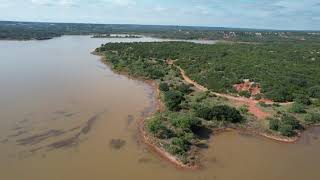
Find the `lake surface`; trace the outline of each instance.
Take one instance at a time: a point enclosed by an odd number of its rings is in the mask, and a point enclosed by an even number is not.
[[[3,180],[99,180],[112,179],[117,180],[126,179],[139,180],[143,179],[162,180],[211,180],[215,179],[228,180],[234,179],[243,180],[268,180],[272,179],[291,180],[298,180],[302,179],[311,180],[320,179],[319,165],[320,161],[320,131],[317,127],[309,130],[297,144],[282,144],[261,138],[230,132],[212,137],[209,143],[209,149],[202,150],[201,155],[203,169],[195,171],[179,170],[160,158],[139,141],[137,123],[142,116],[152,112],[155,108],[154,91],[149,85],[114,73],[100,61],[99,57],[89,54],[102,43],[128,41],[160,41],[152,38],[132,39],[93,39],[88,36],[64,36],[46,41],[0,41],[0,175]]]

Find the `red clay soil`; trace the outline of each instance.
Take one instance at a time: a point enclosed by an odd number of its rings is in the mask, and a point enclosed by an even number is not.
[[[263,111],[258,107],[256,102],[252,100],[249,100],[247,103],[249,112],[257,117],[257,119],[264,119],[268,117],[269,115],[270,117],[270,114],[266,112]]]
[[[236,103],[249,106],[248,107],[248,111],[252,114],[258,119],[263,119],[269,116],[270,116],[270,114],[261,110],[257,105],[257,103],[262,102],[260,101],[270,104],[274,103],[270,100],[265,99],[258,101],[253,99],[241,97],[237,97],[226,94],[217,93],[215,92],[211,92],[217,96],[226,98],[230,100],[236,101]],[[205,87],[190,79],[185,73],[185,71],[178,66],[176,66],[180,71],[181,74],[183,78],[187,83],[191,84],[195,87],[200,91],[207,91],[209,90]],[[171,65],[174,65],[174,62],[170,60],[166,62]]]
[[[184,70],[179,67],[178,67],[182,76],[187,83],[191,84],[199,90],[202,91],[207,91],[209,90],[205,87],[192,80],[186,75]]]
[[[261,93],[261,89],[259,84],[256,84],[253,82],[248,81],[250,80],[244,80],[244,82],[239,84],[235,84],[234,87],[235,88],[237,92],[244,91],[249,91],[251,95],[256,95]],[[255,84],[255,86],[253,85]]]

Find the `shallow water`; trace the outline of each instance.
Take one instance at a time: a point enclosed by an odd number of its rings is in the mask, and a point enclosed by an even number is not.
[[[155,108],[152,88],[144,83],[115,74],[107,67],[99,61],[99,57],[89,54],[97,47],[106,42],[135,41],[156,41],[150,38],[136,39],[92,39],[87,36],[64,36],[46,41],[0,41],[0,179],[9,180],[75,180],[134,179],[172,180],[181,179],[187,180],[236,179],[251,180],[288,179],[292,180],[305,179],[309,180],[320,179],[318,168],[320,161],[320,130],[315,128],[307,132],[298,144],[282,144],[261,138],[246,136],[231,132],[216,136],[210,139],[209,148],[201,151],[203,169],[195,171],[178,170],[168,163],[164,161],[138,141],[137,123],[140,116],[150,113]]]

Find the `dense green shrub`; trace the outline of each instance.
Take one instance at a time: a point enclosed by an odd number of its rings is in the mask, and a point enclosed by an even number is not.
[[[179,137],[175,137],[173,138],[172,139],[172,144],[177,146],[179,147],[185,152],[189,150],[190,146],[191,145],[189,141],[188,141],[183,137],[181,137],[177,138]]]
[[[209,97],[209,92],[202,92],[198,94],[197,95],[195,101],[198,102],[200,102],[205,99]]]
[[[294,101],[300,104],[307,105],[311,105],[312,102],[311,101],[309,97],[310,96],[308,96],[304,94],[298,94],[294,99]]]
[[[186,153],[184,149],[179,146],[171,144],[166,144],[165,147],[167,151],[171,154],[176,155],[184,155]]]
[[[170,90],[166,92],[165,93],[165,103],[169,110],[173,111],[177,111],[180,110],[181,106],[180,108],[180,104],[184,99],[182,93],[178,91]]]
[[[164,92],[169,91],[169,87],[168,83],[162,82],[159,84],[159,89]]]
[[[270,119],[269,124],[269,128],[276,131],[279,131],[281,135],[290,137],[294,135],[295,135],[295,130],[300,128],[301,126],[299,122],[295,117],[290,115],[285,114],[281,116],[281,121],[280,121],[277,119]]]
[[[236,123],[240,122],[244,119],[241,114],[238,110],[232,107],[225,105],[221,105],[217,106],[209,107],[202,105],[194,107],[195,113],[197,117],[202,118],[206,120],[229,121],[228,122]]]
[[[319,86],[314,86],[308,89],[310,90],[307,92],[309,92],[309,96],[315,98],[320,98],[320,86],[318,85]]]
[[[263,95],[259,93],[259,94],[254,95],[254,99],[257,100],[259,100],[263,98]]]
[[[247,105],[242,105],[239,109],[239,110],[242,114],[246,114],[250,111],[249,110]]]
[[[294,129],[292,126],[293,125],[287,124],[282,124],[279,128],[279,133],[280,131],[281,135],[289,137],[293,136],[295,134]]]
[[[175,127],[178,128],[180,128],[185,131],[190,131],[201,125],[201,121],[198,119],[189,115],[180,115],[170,119],[171,124]]]
[[[301,125],[300,124],[299,122],[294,116],[285,114],[281,117],[281,120],[282,124],[287,125],[292,125],[290,126],[294,129],[299,129]]]
[[[269,123],[269,127],[271,130],[278,131],[279,130],[280,122],[278,119],[270,119]]]
[[[320,113],[309,113],[311,114],[307,114],[306,118],[305,116],[305,121],[308,123],[313,124],[320,123]]]
[[[212,107],[211,111],[213,118],[214,119],[220,121],[226,121],[234,123],[236,123],[240,122],[244,120],[242,116],[238,110],[232,107],[225,105],[219,105],[221,106],[216,106]]]
[[[172,138],[171,141],[171,143],[166,145],[165,147],[171,154],[178,155],[182,155],[182,156],[186,154],[186,152],[190,150],[191,144],[192,139],[193,141],[194,135],[191,133],[186,133],[181,136]]]
[[[182,42],[150,42],[148,43],[109,43],[98,49],[99,52],[103,51],[110,55],[115,51],[113,59],[117,59],[113,65],[119,67],[124,68],[134,74],[149,78],[160,78],[168,72],[168,69],[174,69],[166,65],[163,61],[169,58],[176,60],[176,64],[186,71],[192,79],[214,91],[225,92],[230,92],[234,91],[233,85],[246,79],[249,79],[260,84],[262,92],[264,96],[278,102],[285,102],[294,100],[296,94],[303,93],[307,90],[309,95],[313,97],[319,96],[319,73],[320,64],[316,61],[310,61],[310,52],[317,50],[319,45],[315,43],[277,43],[255,44],[225,44],[207,45]],[[317,60],[319,55],[314,55]]]
[[[164,77],[165,73],[164,71],[159,69],[153,68],[148,68],[147,71],[149,75],[150,78],[153,79],[159,79],[163,77]]]
[[[251,93],[248,91],[241,91],[240,90],[239,95],[247,98],[251,97]]]
[[[201,105],[197,107],[195,107],[195,112],[197,117],[202,118],[206,120],[212,120],[213,118],[212,110],[211,108],[206,106]]]
[[[284,102],[291,101],[293,100],[293,96],[289,91],[287,88],[281,87],[276,87],[271,90],[266,92],[265,91],[265,96],[268,98],[273,100],[277,102]]]
[[[192,92],[192,90],[189,85],[182,83],[182,84],[178,86],[177,90],[184,94],[188,94]]]
[[[148,130],[155,136],[162,139],[166,139],[171,137],[173,136],[173,132],[168,129],[163,123],[159,117],[155,117],[155,118],[149,121],[148,120],[147,126]]]
[[[297,103],[295,101],[294,105],[293,103],[289,110],[289,112],[296,113],[306,113],[305,106],[303,104]]]
[[[317,100],[314,100],[312,104],[317,107],[320,107],[320,99],[315,99]]]

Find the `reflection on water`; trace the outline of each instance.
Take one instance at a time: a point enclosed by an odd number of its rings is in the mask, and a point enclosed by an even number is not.
[[[320,162],[320,139],[320,130],[316,127],[307,132],[297,144],[282,144],[261,138],[251,137],[233,132],[211,137],[208,148],[204,148],[201,153],[203,169],[196,171],[186,171],[178,170],[148,150],[139,140],[137,125],[139,118],[147,116],[155,110],[156,101],[153,89],[144,83],[115,74],[107,67],[99,61],[99,57],[90,54],[93,49],[106,42],[134,41],[156,41],[150,38],[134,39],[92,39],[87,36],[66,36],[46,41],[0,41],[0,169],[1,179],[12,180],[66,180],[75,179],[79,180],[128,179],[182,180],[241,179],[246,180],[260,179],[264,180],[275,179],[320,179],[317,166]]]

